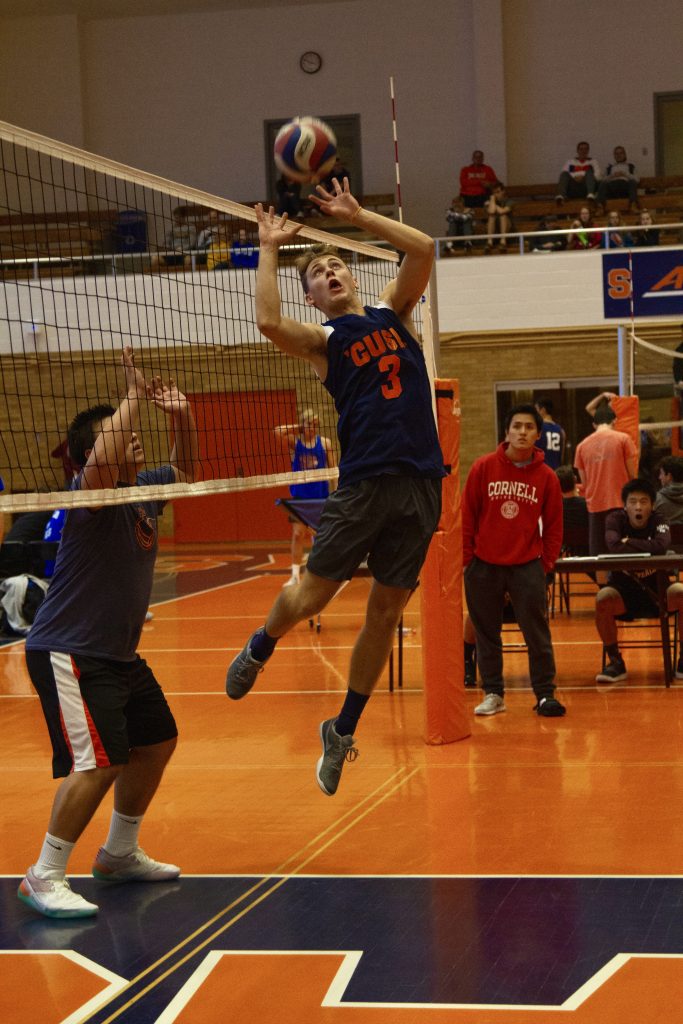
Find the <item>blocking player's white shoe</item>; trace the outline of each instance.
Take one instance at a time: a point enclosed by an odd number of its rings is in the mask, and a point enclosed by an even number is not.
[[[127,855],[120,857],[116,857],[110,854],[102,847],[97,854],[92,870],[93,877],[101,881],[116,883],[132,881],[149,882],[163,882],[175,880],[180,874],[181,870],[178,866],[155,861],[151,858],[139,847]]]
[[[38,912],[50,918],[76,918],[89,917],[97,914],[99,908],[71,890],[68,880],[42,879],[36,876],[31,866],[17,889],[18,898]]]

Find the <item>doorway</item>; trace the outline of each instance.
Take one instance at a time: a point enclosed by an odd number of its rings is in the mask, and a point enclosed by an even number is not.
[[[674,92],[658,93],[654,95],[655,144],[656,160],[655,175],[662,176],[683,175],[683,92]]]

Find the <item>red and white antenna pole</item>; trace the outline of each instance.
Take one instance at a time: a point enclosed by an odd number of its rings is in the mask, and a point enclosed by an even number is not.
[[[400,181],[400,172],[397,131],[396,108],[393,76],[390,76],[390,90],[392,110],[392,121],[395,161],[397,200],[399,222],[403,224],[403,216]]]

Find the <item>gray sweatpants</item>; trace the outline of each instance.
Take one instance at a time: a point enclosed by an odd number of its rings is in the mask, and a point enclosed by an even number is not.
[[[540,559],[517,565],[500,565],[484,562],[475,557],[465,570],[464,577],[467,606],[476,634],[477,660],[484,692],[502,695],[504,691],[503,666],[503,652],[501,634],[505,593],[510,597],[516,618],[528,649],[529,672],[532,687],[538,700],[554,695],[556,670],[546,607],[546,579]]]

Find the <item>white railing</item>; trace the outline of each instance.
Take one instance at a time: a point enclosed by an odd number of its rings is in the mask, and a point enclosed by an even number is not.
[[[522,254],[534,251],[533,244],[526,248],[526,242],[537,238],[541,240],[559,236],[566,237],[568,243],[571,236],[583,233],[598,233],[602,236],[600,249],[609,249],[609,237],[611,233],[630,234],[633,238],[634,234],[655,230],[661,233],[679,229],[681,236],[677,241],[657,243],[663,247],[680,245],[683,240],[683,222],[646,225],[622,225],[614,227],[598,226],[564,229],[549,228],[543,231],[510,232],[493,234],[483,233],[479,234],[435,237],[435,250],[437,259],[442,257],[445,246],[450,243],[455,249],[465,249],[468,245],[482,247],[494,240],[504,240],[510,252],[517,250]],[[567,249],[558,251],[584,251]],[[632,248],[628,245],[619,248]]]

